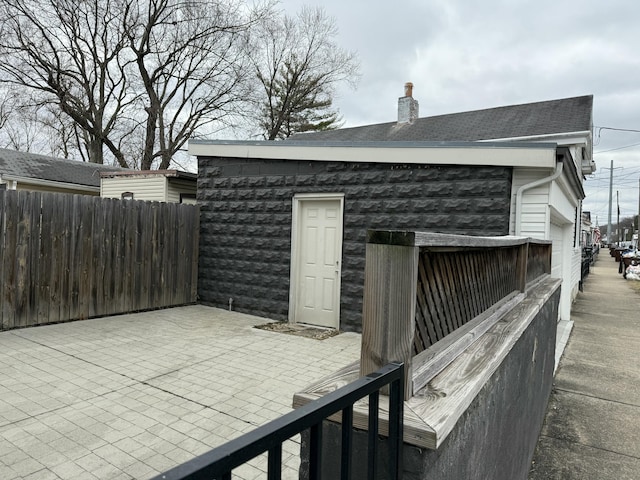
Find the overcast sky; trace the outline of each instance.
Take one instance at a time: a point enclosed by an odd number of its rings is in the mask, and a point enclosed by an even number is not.
[[[590,94],[594,95],[594,156],[598,170],[586,183],[585,211],[590,210],[601,226],[607,223],[610,163],[614,161],[613,204],[613,223],[616,215],[616,190],[620,193],[621,218],[638,214],[640,166],[640,132],[622,132],[608,128],[640,130],[640,2],[636,0],[583,1],[547,0],[524,1],[510,0],[409,0],[394,2],[378,0],[325,0],[318,2],[299,0],[281,0],[281,8],[293,15],[304,5],[322,5],[328,14],[335,17],[340,33],[338,40],[342,47],[357,52],[361,62],[361,79],[356,91],[347,87],[339,90],[336,103],[348,127],[396,120],[398,98],[403,95],[404,82],[414,82],[413,95],[420,103],[420,117]]]

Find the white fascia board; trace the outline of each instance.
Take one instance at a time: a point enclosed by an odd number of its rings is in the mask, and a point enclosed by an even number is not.
[[[49,187],[82,191],[94,192],[99,193],[100,191],[100,187],[94,186],[90,186],[79,184],[54,181],[29,177],[3,175],[3,180],[12,180],[18,183]]]
[[[438,144],[427,144],[415,143],[399,145],[389,145],[390,142],[379,142],[374,144],[320,145],[316,144],[272,142],[227,142],[189,141],[189,154],[200,157],[208,157],[316,161],[327,161],[394,164],[398,163],[432,165],[471,165],[504,166],[543,168],[554,168],[556,163],[556,144],[509,144],[500,141],[492,144],[473,142]]]

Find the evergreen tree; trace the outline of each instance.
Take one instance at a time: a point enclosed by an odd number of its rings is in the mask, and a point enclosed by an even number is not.
[[[253,61],[259,86],[255,100],[258,106],[258,123],[263,137],[270,140],[283,139],[300,132],[334,129],[342,125],[338,110],[332,105],[336,85],[344,81],[355,85],[359,75],[359,64],[354,53],[339,48],[333,40],[337,33],[334,19],[327,17],[322,8],[310,9],[304,8],[295,19],[285,16],[273,21],[263,24],[263,32],[255,37],[261,42],[260,46],[252,45]]]

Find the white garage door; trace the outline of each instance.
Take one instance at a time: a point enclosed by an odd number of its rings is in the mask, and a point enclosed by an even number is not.
[[[552,241],[552,250],[551,273],[552,278],[562,278],[563,250],[563,227],[557,224],[551,223],[550,228],[550,237]]]

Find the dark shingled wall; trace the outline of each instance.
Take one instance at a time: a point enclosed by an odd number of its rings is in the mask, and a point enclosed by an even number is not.
[[[421,230],[472,235],[508,235],[512,169],[508,167],[428,166],[421,165],[215,158],[199,157],[198,198],[201,208],[200,257],[198,287],[199,302],[226,309],[231,296],[234,310],[284,321],[288,315],[292,209],[292,197],[298,193],[343,193],[345,197],[340,329],[360,331],[364,274],[364,254],[367,229]]]

